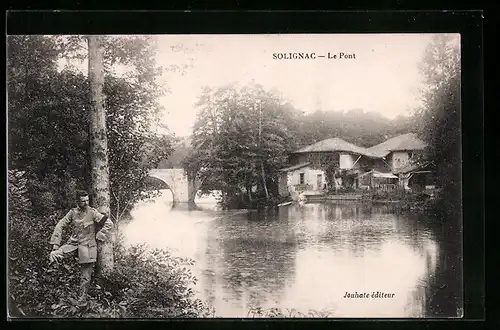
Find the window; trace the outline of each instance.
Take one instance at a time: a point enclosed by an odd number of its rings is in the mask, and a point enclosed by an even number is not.
[[[298,174],[300,175],[300,179],[299,179],[300,181],[299,182],[300,184],[304,184],[305,182],[305,174],[303,173]]]

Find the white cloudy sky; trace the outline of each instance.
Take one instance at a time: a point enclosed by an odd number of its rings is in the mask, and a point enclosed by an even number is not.
[[[184,74],[168,71],[162,75],[161,80],[170,92],[160,100],[165,109],[162,121],[177,136],[189,136],[197,111],[195,104],[203,86],[216,87],[233,82],[244,83],[255,82],[269,89],[275,88],[282,92],[282,96],[292,102],[295,107],[306,112],[313,112],[320,106],[322,110],[345,110],[361,108],[367,111],[376,111],[389,118],[409,114],[409,110],[418,106],[419,94],[418,90],[421,80],[417,65],[422,60],[425,48],[432,39],[433,34],[330,34],[302,35],[160,35],[154,36],[158,46],[157,63],[164,67],[189,65]],[[355,53],[356,59],[332,60],[323,59],[309,60],[274,60],[272,54],[280,52],[284,53],[313,52],[317,54],[338,53]],[[86,61],[80,65],[86,71]]]
[[[159,50],[158,61],[160,65],[185,64],[191,65],[184,75],[177,73],[166,73],[162,78],[169,88],[171,92],[161,100],[167,111],[163,119],[173,133],[183,136],[190,134],[192,125],[196,116],[196,110],[193,106],[203,86],[219,86],[233,81],[242,83],[254,81],[266,87],[276,88],[299,109],[307,112],[316,110],[318,102],[323,110],[345,110],[356,108],[379,112],[390,118],[407,114],[409,109],[417,106],[418,88],[421,78],[418,71],[417,64],[422,58],[424,50],[432,37],[432,34],[380,34],[362,35],[344,34],[342,35],[191,35],[157,36]],[[272,56],[273,52],[314,52],[318,54],[336,53],[340,52],[355,53],[357,59],[349,60],[274,60]],[[173,51],[171,47],[182,44],[185,50]]]

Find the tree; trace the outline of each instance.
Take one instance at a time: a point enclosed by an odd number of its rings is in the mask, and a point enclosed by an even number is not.
[[[52,315],[54,304],[60,304],[60,297],[68,297],[77,277],[61,266],[64,276],[54,276],[47,267],[47,256],[51,249],[48,240],[56,222],[74,205],[74,194],[76,189],[87,189],[90,185],[90,114],[91,104],[89,77],[70,66],[62,69],[57,62],[77,52],[86,58],[88,50],[85,40],[80,38],[68,38],[78,42],[73,51],[66,37],[40,36],[9,36],[7,40],[8,109],[9,225],[9,291],[11,298],[28,315]],[[123,211],[145,195],[140,193],[147,189],[148,170],[156,167],[160,159],[169,155],[171,151],[171,137],[159,134],[153,130],[158,103],[157,96],[161,91],[153,90],[155,77],[144,73],[155,74],[158,70],[147,70],[143,67],[137,72],[124,76],[107,69],[106,64],[109,60],[107,47],[122,46],[121,42],[114,44],[103,40],[105,70],[102,91],[105,96],[103,107],[106,112],[106,120],[111,191],[118,197],[109,201],[115,224]],[[139,67],[152,53],[146,43],[123,43],[129,46],[123,54],[130,59],[135,57]],[[139,75],[144,83],[137,83]]]
[[[324,139],[337,137],[354,144],[363,147],[370,147],[397,135],[412,132],[414,129],[412,120],[410,116],[400,116],[390,120],[376,112],[367,111],[362,109],[351,109],[347,111],[316,111],[305,115],[300,118],[301,126],[296,139],[300,142],[301,146],[309,145]]]
[[[442,244],[438,263],[442,265],[441,271],[448,280],[448,285],[443,289],[434,282],[430,284],[430,290],[436,290],[438,296],[445,297],[446,305],[453,310],[461,309],[463,302],[463,297],[461,293],[463,278],[461,271],[462,265],[462,226],[461,169],[461,90],[460,45],[459,36],[441,34],[433,38],[426,50],[423,58],[419,66],[423,79],[422,101],[423,105],[414,115],[414,121],[419,123],[419,133],[428,145],[427,158],[435,163],[438,182],[442,190],[438,199],[428,214],[437,221],[430,222],[435,229],[436,237]],[[446,308],[441,303],[438,309]],[[438,274],[435,278],[441,278]]]
[[[429,145],[429,150],[427,157],[437,165],[437,175],[440,180],[448,205],[447,210],[460,210],[460,193],[461,167],[460,152],[461,142],[460,119],[461,104],[460,65],[459,39],[451,35],[442,34],[435,37],[427,48],[423,59],[419,66],[424,79],[424,87],[422,91],[423,106],[415,115],[416,121],[420,123],[419,132]]]
[[[159,103],[159,98],[167,91],[158,80],[159,73],[163,72],[163,68],[157,66],[155,61],[156,49],[154,37],[146,36],[108,36],[100,38],[103,52],[103,68],[105,76],[104,91],[106,98],[104,106],[108,112],[107,117],[110,168],[111,214],[116,222],[141,198],[150,196],[152,192],[145,194],[149,169],[156,167],[160,161],[168,156],[172,151],[172,136],[157,133],[156,128],[159,123],[159,115],[163,108]],[[79,35],[58,39],[58,43],[61,54],[66,58],[73,59],[77,62],[87,59],[87,48],[83,38]]]
[[[90,149],[91,171],[91,193],[93,206],[99,210],[102,214],[110,215],[109,165],[108,158],[108,150],[106,120],[106,112],[104,108],[103,90],[104,78],[102,52],[99,36],[88,36],[88,74],[90,86],[91,107],[89,113]],[[101,243],[101,251],[99,261],[99,270],[105,274],[109,272],[113,269],[113,241]],[[111,235],[114,240],[113,232]]]
[[[73,207],[74,198],[73,194],[76,187],[85,185],[88,122],[87,113],[89,107],[88,84],[84,76],[64,71],[58,73],[57,64],[59,53],[56,38],[39,36],[11,36],[8,40],[8,126],[9,168],[24,170],[29,179],[27,187],[30,199],[33,205],[33,211],[39,214],[52,213],[55,209]]]
[[[216,90],[205,89],[198,104],[200,108],[193,132],[193,153],[186,162],[186,166],[194,171],[203,168],[205,173],[210,173],[211,179],[204,184],[206,190],[222,190],[223,204],[242,203],[247,206],[262,197],[268,202],[275,193],[268,189],[269,184],[277,181],[276,177],[279,169],[287,165],[287,154],[296,147],[292,134],[294,121],[295,109],[285,102],[275,93],[266,91],[259,84],[241,87],[231,85],[222,87]],[[254,193],[254,187],[257,187],[257,194]]]
[[[88,49],[84,39],[79,37],[23,36],[11,36],[8,40],[8,91],[9,167],[27,171],[29,196],[35,212],[43,216],[74,206],[74,193],[76,189],[87,189],[91,184],[89,156],[90,152],[89,133],[90,86],[85,71],[81,72],[71,66],[61,69],[57,64],[61,58],[87,58]],[[160,108],[157,97],[163,93],[154,76],[161,71],[153,66],[154,49],[145,42],[130,42],[140,37],[122,37],[128,41],[112,43],[105,37],[101,40],[104,50],[104,79],[103,92],[106,97],[103,105],[106,112],[108,155],[110,169],[111,215],[116,223],[139,199],[145,196],[142,192],[148,189],[146,180],[150,169],[156,167],[161,159],[167,157],[171,151],[171,137],[159,134],[154,129]],[[116,62],[117,53],[121,54],[120,61],[134,64],[123,74],[115,73],[111,64]],[[124,46],[118,51],[110,48]]]
[[[193,126],[193,133],[191,139],[191,149],[189,155],[183,160],[183,165],[189,177],[198,177],[205,183],[201,187],[202,193],[206,194],[214,190],[223,190],[222,181],[223,173],[220,161],[216,157],[220,139],[219,133],[222,122],[222,115],[224,107],[228,106],[227,102],[237,92],[232,88],[214,90],[204,87],[196,105],[199,109],[196,120]]]

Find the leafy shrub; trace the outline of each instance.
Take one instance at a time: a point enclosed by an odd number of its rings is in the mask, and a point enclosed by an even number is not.
[[[191,285],[196,283],[196,279],[192,275],[187,267],[193,264],[192,260],[174,257],[164,250],[149,250],[143,245],[138,245],[125,248],[119,240],[115,252],[115,268],[108,277],[96,277],[89,293],[91,297],[86,306],[78,307],[77,302],[76,289],[63,295],[59,301],[50,306],[53,316],[62,317],[98,317],[121,318],[164,318],[205,317],[214,314],[201,300],[195,298]]]
[[[331,313],[327,311],[309,310],[307,314],[301,312],[294,309],[284,309],[273,307],[275,308],[264,309],[261,307],[252,307],[248,312],[248,317],[253,318],[323,318],[332,317]]]
[[[189,267],[195,264],[193,260],[175,257],[165,250],[156,249],[150,250],[144,245],[138,245],[126,248],[119,242],[115,250],[115,268],[109,277],[99,279],[100,286],[107,289],[108,294],[120,306],[128,317],[152,318],[181,317],[196,317],[209,315],[209,311],[202,301],[195,298],[191,285],[196,284],[197,279],[192,275]]]
[[[371,192],[371,199],[375,201],[410,201],[414,199],[414,194],[412,194],[403,190],[399,189],[391,190],[378,190],[376,189]]]
[[[33,209],[40,215],[47,215],[56,212],[57,209],[67,209],[74,207],[75,193],[78,188],[83,188],[84,184],[82,181],[78,182],[73,178],[66,171],[58,175],[47,173],[43,178],[31,177],[28,186],[28,196],[33,205]]]
[[[96,275],[89,293],[91,297],[86,306],[80,307],[76,304],[80,278],[79,266],[76,258],[67,258],[59,264],[49,265],[48,256],[50,252],[49,239],[56,222],[62,214],[58,214],[48,217],[38,217],[31,214],[31,204],[27,197],[26,180],[23,173],[9,170],[9,242],[8,246],[9,264],[9,311],[11,316],[18,317],[142,317],[194,317],[211,315],[209,309],[199,300],[195,298],[191,285],[197,283],[188,267],[194,262],[190,260],[177,258],[161,250],[150,251],[144,246],[124,247],[122,239],[117,240],[115,248],[115,268],[109,277],[103,278]]]
[[[18,312],[22,315],[26,313],[36,312],[41,306],[42,298],[46,299],[50,293],[45,291],[41,281],[50,280],[50,274],[46,277],[48,256],[50,249],[48,242],[50,233],[55,224],[55,216],[46,219],[32,215],[32,205],[27,196],[27,178],[23,172],[15,171],[8,171],[9,211],[8,251],[9,261],[9,292],[11,300],[20,308]],[[38,296],[41,301],[36,301]]]

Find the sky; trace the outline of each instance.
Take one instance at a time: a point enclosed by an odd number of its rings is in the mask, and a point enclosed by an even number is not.
[[[189,136],[198,111],[195,104],[204,86],[215,88],[235,82],[240,84],[257,83],[268,89],[276,89],[297,108],[307,113],[317,111],[361,109],[378,112],[388,118],[409,115],[411,110],[419,106],[421,79],[417,64],[423,59],[425,49],[435,34],[310,34],[236,35],[159,35],[153,36],[157,46],[157,64],[165,68],[173,66],[186,66],[184,72],[165,70],[159,81],[170,91],[159,101],[165,109],[161,121],[177,136]],[[326,57],[313,59],[273,59],[273,53],[313,53]],[[338,58],[341,52],[349,54],[351,58]],[[337,55],[337,59],[327,59],[329,55]],[[86,62],[79,65],[86,71]]]
[[[389,118],[409,114],[410,109],[417,107],[419,95],[418,90],[421,79],[417,64],[423,57],[424,51],[433,34],[340,34],[302,35],[179,35],[157,36],[158,54],[157,60],[159,65],[167,67],[171,65],[189,65],[184,73],[166,72],[161,79],[168,87],[171,92],[160,100],[166,109],[162,120],[176,135],[185,136],[190,134],[197,110],[194,105],[204,86],[216,87],[233,82],[244,83],[256,82],[269,89],[275,88],[297,108],[307,113],[319,108],[323,110],[345,110],[361,108],[367,111],[376,111]],[[273,59],[273,53],[297,53],[301,52],[327,56],[340,53],[355,54],[355,59],[338,59],[317,58],[313,60],[298,59],[284,60]]]

